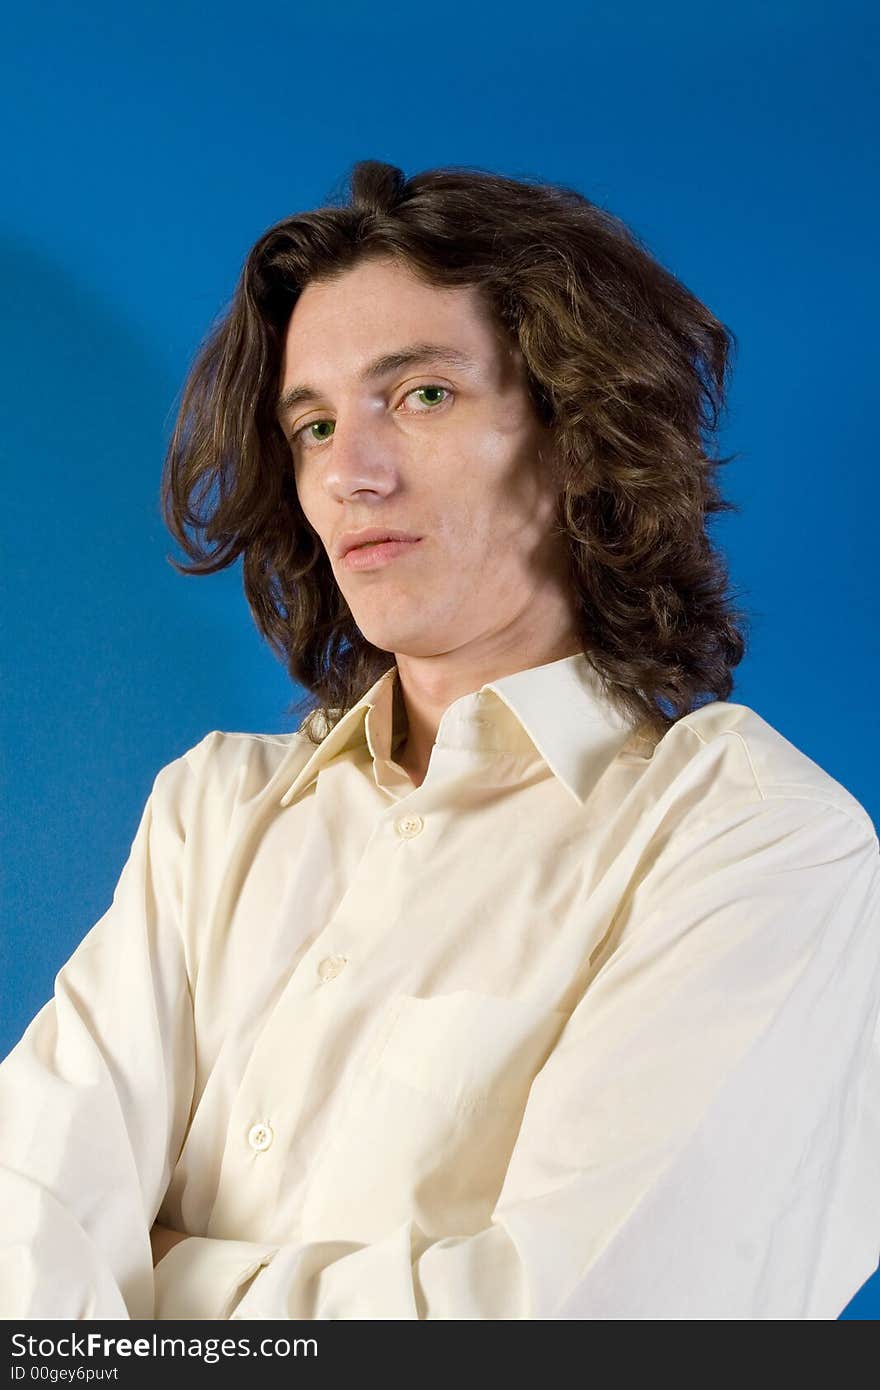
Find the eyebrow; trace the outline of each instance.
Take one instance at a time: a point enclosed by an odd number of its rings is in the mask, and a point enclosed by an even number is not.
[[[392,352],[381,355],[368,364],[360,374],[359,381],[366,382],[378,379],[407,366],[431,362],[441,362],[455,367],[471,368],[476,365],[473,359],[462,352],[447,345],[427,342],[417,342]],[[284,418],[297,406],[307,401],[319,399],[322,393],[312,386],[304,384],[291,387],[282,393],[277,404],[278,418]]]

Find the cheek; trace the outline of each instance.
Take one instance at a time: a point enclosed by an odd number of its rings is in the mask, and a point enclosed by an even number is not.
[[[299,506],[306,520],[319,537],[326,543],[327,535],[326,523],[321,514],[321,507],[317,504],[318,500],[312,494],[311,489],[303,485],[301,477],[297,482],[296,492]]]

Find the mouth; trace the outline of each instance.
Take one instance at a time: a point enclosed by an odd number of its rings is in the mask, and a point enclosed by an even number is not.
[[[380,568],[403,556],[412,554],[421,543],[421,538],[409,540],[392,539],[383,541],[375,541],[350,548],[344,555],[342,563],[346,569],[360,571]]]

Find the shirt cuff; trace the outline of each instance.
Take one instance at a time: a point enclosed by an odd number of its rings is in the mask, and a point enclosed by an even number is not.
[[[200,1236],[189,1236],[174,1245],[154,1267],[154,1316],[156,1320],[227,1320],[241,1297],[247,1284],[276,1254],[279,1247],[268,1244]]]
[[[413,1279],[413,1261],[431,1243],[412,1218],[372,1245],[337,1238],[282,1246],[268,1268],[255,1278],[230,1315],[230,1320],[398,1320],[419,1318]]]

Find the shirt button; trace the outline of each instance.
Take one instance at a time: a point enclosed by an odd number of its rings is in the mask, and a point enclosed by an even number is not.
[[[259,1152],[266,1150],[273,1141],[274,1135],[271,1126],[267,1123],[260,1123],[252,1126],[248,1134],[248,1142],[252,1149]]]
[[[323,959],[318,966],[318,973],[321,979],[326,981],[334,978],[339,975],[347,963],[347,958],[341,955],[335,955]]]
[[[399,836],[403,838],[410,838],[420,834],[424,826],[424,819],[419,815],[413,814],[409,814],[398,819],[395,824],[395,828]]]

